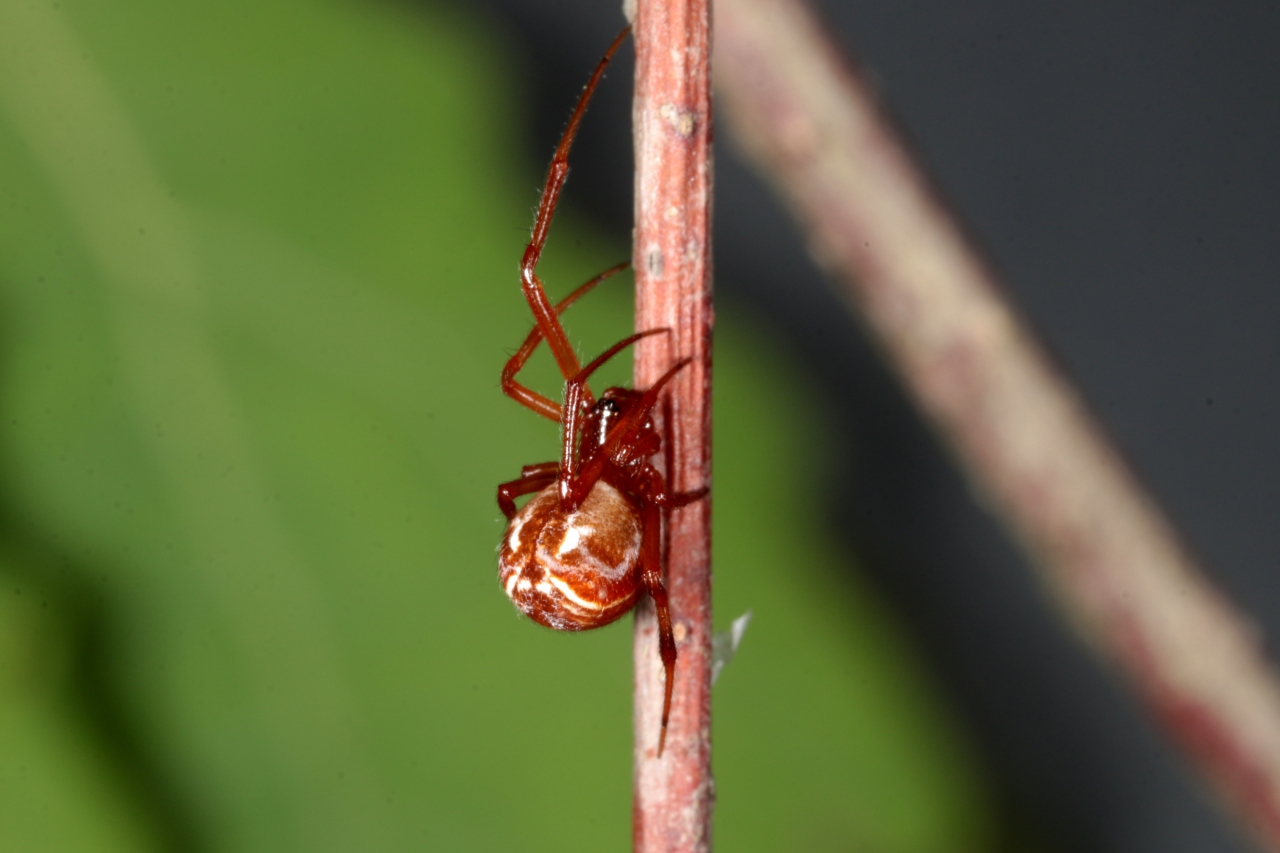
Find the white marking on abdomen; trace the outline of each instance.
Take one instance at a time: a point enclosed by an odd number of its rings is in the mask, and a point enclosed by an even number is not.
[[[513,552],[518,550],[520,546],[520,536],[526,519],[522,516],[518,516],[511,524],[507,540],[508,546]]]
[[[594,533],[594,529],[586,525],[581,526],[571,526],[567,529],[563,540],[557,549],[557,556],[563,557],[565,554],[578,548],[584,535],[588,536]]]
[[[581,607],[586,609],[597,610],[603,609],[601,604],[583,599],[564,581],[553,576],[548,579],[564,596]]]

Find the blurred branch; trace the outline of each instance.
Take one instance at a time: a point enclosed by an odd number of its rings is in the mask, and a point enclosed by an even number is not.
[[[640,0],[635,16],[636,78],[633,112],[636,168],[634,260],[636,275],[636,329],[671,328],[672,334],[647,338],[637,347],[635,387],[648,387],[678,358],[691,357],[693,362],[676,376],[665,404],[668,482],[676,491],[694,490],[710,482],[711,183],[710,16],[708,0]],[[657,653],[656,616],[647,598],[638,609],[635,633],[635,738],[634,849],[639,853],[691,853],[709,850],[713,789],[710,772],[710,689],[712,646],[710,571],[710,505],[705,499],[672,512],[666,539],[666,580],[678,650],[671,720],[662,757],[657,752],[665,680]]]
[[[1085,407],[999,292],[998,284],[938,200],[879,109],[871,87],[824,37],[821,25],[799,0],[724,0],[717,6],[717,82],[731,130],[749,156],[785,199],[808,236],[812,252],[867,322],[912,395],[957,456],[970,478],[1038,566],[1065,614],[1083,636],[1119,668],[1158,719],[1267,848],[1280,851],[1280,689],[1250,625],[1203,576],[1185,547],[1091,418]]]

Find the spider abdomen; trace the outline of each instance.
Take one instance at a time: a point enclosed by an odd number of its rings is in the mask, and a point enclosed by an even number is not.
[[[519,610],[540,624],[558,630],[577,631],[603,626],[617,619],[633,607],[640,588],[637,569],[643,536],[640,515],[630,497],[602,480],[598,481],[579,509],[569,514],[563,511],[555,483],[537,494],[511,519],[499,550],[499,581]]]

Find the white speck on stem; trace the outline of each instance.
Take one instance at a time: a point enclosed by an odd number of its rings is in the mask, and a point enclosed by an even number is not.
[[[734,657],[753,615],[753,611],[749,610],[734,620],[728,630],[716,633],[713,637],[713,647],[711,680],[713,685],[723,669]]]

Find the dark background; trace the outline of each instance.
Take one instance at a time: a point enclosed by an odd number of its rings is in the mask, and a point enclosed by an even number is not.
[[[1274,428],[1280,414],[1280,304],[1273,281],[1280,266],[1280,119],[1279,7],[1259,2],[1022,4],[1005,0],[947,8],[934,3],[820,3],[834,34],[868,70],[905,135],[1026,314],[1220,584],[1249,611],[1271,646],[1280,626],[1280,535],[1272,521],[1280,472]],[[716,150],[716,296],[775,324],[821,387],[842,435],[828,484],[830,524],[865,556],[879,588],[905,620],[982,752],[1002,798],[1011,846],[1028,842],[1051,849],[1166,853],[1247,849],[1126,694],[1064,628],[1009,542],[980,507],[878,358],[873,345],[826,287],[782,211],[741,161],[723,130]],[[616,4],[578,0],[485,0],[484,10],[505,31],[525,71],[531,157],[548,157],[579,87],[621,20]],[[631,227],[630,53],[611,72],[575,152],[567,202],[621,232]]]

